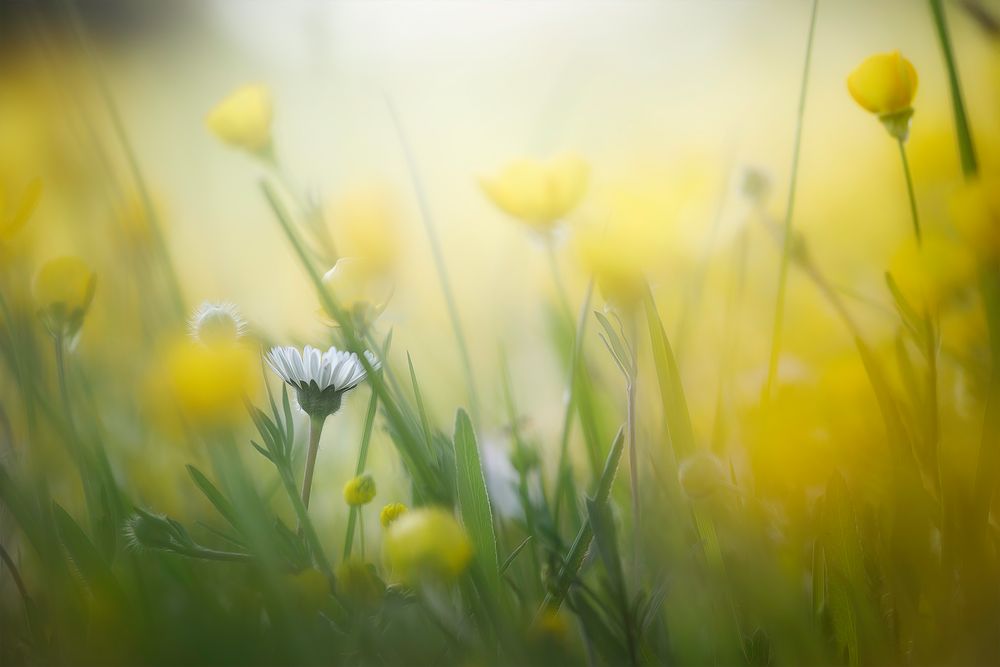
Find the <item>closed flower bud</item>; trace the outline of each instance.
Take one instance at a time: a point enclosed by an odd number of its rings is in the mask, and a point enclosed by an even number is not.
[[[353,478],[346,483],[343,490],[344,498],[348,505],[355,506],[361,506],[370,503],[374,498],[376,494],[376,486],[373,477],[369,474],[364,474]]]
[[[368,260],[356,257],[341,257],[332,269],[325,274],[322,280],[323,284],[340,306],[349,312],[359,327],[363,328],[371,323],[384,309],[391,295],[392,287],[389,277]]]
[[[902,140],[907,138],[910,118],[913,112],[912,103],[918,87],[918,78],[916,70],[910,61],[903,57],[899,51],[868,56],[847,78],[848,89],[855,101],[866,110],[879,116],[889,132],[895,137]]]
[[[96,276],[86,263],[75,257],[63,257],[51,260],[43,265],[36,277],[34,285],[34,296],[41,318],[51,333],[58,336],[73,336],[79,329],[93,298],[96,286]]]
[[[216,136],[229,145],[266,156],[271,148],[271,126],[273,114],[271,92],[266,86],[258,84],[241,86],[215,106],[206,117],[206,125]]]
[[[412,585],[427,579],[450,581],[459,576],[467,568],[472,556],[472,546],[466,532],[451,513],[441,508],[424,507],[408,511],[397,519],[387,530],[383,543],[384,555],[394,577]]]
[[[389,503],[383,507],[380,513],[380,522],[383,528],[387,528],[392,524],[407,511],[407,507],[403,503]]]
[[[717,457],[706,451],[699,451],[683,460],[678,467],[678,478],[683,491],[691,500],[697,500],[709,497],[721,489],[729,486],[726,474],[721,463]]]
[[[515,218],[541,231],[548,231],[574,209],[583,197],[588,184],[589,168],[585,161],[575,155],[562,155],[545,162],[529,159],[521,159],[509,164],[495,176],[481,179],[481,186],[486,194],[498,208]]]
[[[310,567],[289,576],[290,589],[304,611],[313,614],[321,610],[328,600],[330,593],[329,583],[325,575],[318,570]]]

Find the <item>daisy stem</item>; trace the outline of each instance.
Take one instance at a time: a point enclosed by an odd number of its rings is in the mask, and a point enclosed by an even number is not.
[[[310,417],[308,450],[303,479],[301,496],[304,507],[308,509],[315,463],[318,451],[321,435],[325,421],[325,417],[315,416]]]
[[[471,359],[448,274],[443,254],[426,195],[415,160],[401,122],[390,99],[386,98],[389,113],[398,135],[404,157],[416,194],[421,217],[431,250],[442,293],[458,348],[469,393],[469,406],[473,424],[479,424],[479,407]]]
[[[910,167],[903,139],[898,139],[897,141],[906,183],[912,223],[915,237],[918,247],[922,246],[922,236],[915,194]]]
[[[816,24],[818,0],[813,0],[800,92],[792,157],[789,191],[783,227],[782,250],[779,271],[776,305],[772,330],[772,336],[764,398],[769,401],[777,371],[781,341],[781,333],[784,315],[784,305],[792,243],[792,224],[798,176],[798,168],[804,117]]]

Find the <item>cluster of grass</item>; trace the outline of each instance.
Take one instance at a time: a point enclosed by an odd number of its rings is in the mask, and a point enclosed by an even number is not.
[[[750,465],[745,472],[693,424],[680,371],[653,292],[640,277],[629,281],[629,304],[600,310],[594,306],[600,275],[577,300],[560,285],[551,309],[553,352],[564,366],[567,394],[558,442],[538,441],[521,429],[527,407],[501,353],[500,425],[509,439],[517,510],[500,514],[491,500],[479,438],[487,427],[446,266],[427,205],[422,210],[467,387],[465,404],[448,424],[436,423],[426,408],[415,351],[402,362],[375,316],[343,304],[318,267],[331,258],[309,205],[296,199],[276,167],[258,186],[331,327],[323,344],[354,352],[365,371],[367,404],[354,473],[364,475],[373,432],[386,431],[409,483],[407,523],[386,507],[384,553],[365,548],[364,493],[355,492],[344,539],[334,542],[317,526],[301,488],[307,423],[295,410],[296,391],[272,381],[224,419],[182,419],[174,424],[177,445],[199,450],[209,465],[189,465],[190,492],[204,495],[206,514],[188,525],[138,500],[107,443],[131,427],[102,402],[107,383],[78,359],[71,340],[86,323],[86,312],[39,311],[25,278],[4,272],[0,302],[0,352],[15,392],[0,408],[0,436],[17,451],[0,466],[0,505],[12,521],[0,550],[13,595],[0,606],[0,660],[5,664],[750,664],[994,663],[1000,655],[1000,563],[990,510],[1000,466],[1000,375],[987,363],[971,361],[984,389],[986,416],[971,484],[944,464],[938,402],[939,327],[933,314],[887,278],[901,334],[889,356],[866,340],[840,295],[818,269],[792,225],[795,183],[779,240],[783,249],[773,352],[761,409],[763,438],[782,438],[778,356],[786,272],[799,269],[853,335],[882,419],[876,424],[889,468],[876,493],[859,494],[846,476],[836,472],[813,497],[765,497]],[[140,330],[183,329],[187,310],[138,165],[109,92],[102,88],[154,238],[145,271],[136,277],[149,300],[134,313]],[[930,1],[949,73],[963,170],[973,180],[977,165],[940,0]],[[991,333],[991,360],[1000,359],[1000,290],[996,265],[983,261],[977,288]],[[594,366],[608,360],[621,371],[620,386],[596,387]],[[638,410],[651,404],[656,428],[640,431]],[[601,339],[609,359],[594,360],[586,339]],[[67,481],[82,490],[80,504],[68,505]],[[253,149],[273,163],[272,146],[263,141]],[[640,386],[652,399],[640,405],[635,397]],[[543,464],[552,450],[559,452],[553,469]],[[424,195],[403,139],[421,202]]]

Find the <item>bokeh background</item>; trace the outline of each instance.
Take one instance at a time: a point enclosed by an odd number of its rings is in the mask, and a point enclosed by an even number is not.
[[[575,309],[589,281],[575,238],[576,221],[611,211],[632,225],[663,320],[676,351],[699,441],[713,444],[741,477],[754,468],[756,483],[792,505],[822,492],[832,471],[841,470],[862,495],[879,498],[887,464],[874,394],[849,332],[806,278],[791,269],[779,377],[784,430],[776,441],[756,442],[781,249],[763,223],[781,221],[786,205],[810,5],[805,1],[267,2],[260,0],[76,3],[90,49],[80,42],[63,3],[14,1],[0,8],[0,186],[15,194],[40,177],[45,190],[34,216],[13,242],[4,268],[24,284],[43,261],[61,254],[79,255],[98,273],[98,288],[76,354],[107,415],[107,446],[122,481],[142,504],[184,519],[198,517],[207,505],[191,492],[184,465],[206,455],[151,424],[148,374],[175,328],[138,325],[133,314],[153,300],[138,276],[151,267],[149,229],[140,206],[127,151],[131,150],[151,190],[188,309],[206,300],[233,302],[261,339],[286,345],[319,342],[330,331],[313,292],[260,193],[259,181],[273,176],[267,164],[221,144],[205,126],[206,113],[242,83],[264,83],[274,93],[274,147],[290,189],[322,207],[325,223],[340,249],[370,242],[385,250],[394,267],[395,290],[377,328],[393,332],[392,358],[401,365],[410,352],[433,421],[446,425],[467,394],[402,141],[408,142],[439,237],[472,354],[483,411],[481,430],[491,489],[502,512],[509,476],[499,350],[505,350],[526,428],[554,466],[565,401],[565,362],[551,349],[553,288],[544,245],[535,234],[494,207],[479,183],[514,158],[574,153],[588,161],[591,180],[582,204],[556,233],[556,257]],[[901,49],[921,75],[908,149],[924,228],[949,243],[945,274],[973,265],[973,250],[954,233],[949,208],[962,182],[946,75],[927,9],[913,0],[820,0],[806,105],[794,220],[815,262],[840,293],[868,339],[891,354],[900,325],[883,277],[911,241],[909,210],[896,146],[846,92],[847,73],[872,52]],[[960,350],[940,371],[943,441],[958,472],[974,465],[985,363],[985,328],[976,298],[965,292],[940,310],[942,348]],[[951,28],[982,171],[995,172],[1000,144],[1000,54],[996,23],[1000,2],[950,2]],[[329,422],[320,453],[312,514],[323,535],[341,535],[346,518],[340,487],[352,475],[367,388]],[[620,378],[596,335],[586,345],[609,436],[625,410]],[[371,461],[382,501],[406,500],[407,478],[382,428],[376,429]],[[640,382],[640,440],[657,438],[662,427],[652,373]],[[51,456],[54,494],[79,494],[66,463]],[[750,171],[768,183],[761,207],[744,192]],[[117,136],[104,92],[113,98],[129,148]],[[4,397],[18,389],[4,377]]]

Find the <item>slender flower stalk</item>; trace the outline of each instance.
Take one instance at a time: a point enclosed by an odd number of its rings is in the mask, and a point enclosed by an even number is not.
[[[396,130],[416,194],[421,217],[431,250],[442,293],[458,348],[469,394],[470,411],[474,425],[479,423],[479,405],[471,358],[445,263],[443,254],[426,195],[414,157],[401,122],[391,100],[386,98],[389,113]]]
[[[773,324],[771,345],[764,396],[765,400],[770,400],[777,371],[784,315],[784,304],[791,253],[792,225],[798,177],[798,170],[804,117],[816,24],[818,0],[813,0],[803,71],[801,82],[792,157],[789,191],[783,226],[782,249],[779,271],[777,293]]]
[[[912,177],[904,141],[902,138],[898,138],[897,142],[905,178],[912,222],[915,238],[918,246],[922,246],[922,236],[920,223]]]
[[[309,435],[307,455],[302,483],[301,494],[303,505],[308,509],[309,505],[314,468],[322,432],[325,421],[325,417],[315,416],[311,416],[309,422]]]

